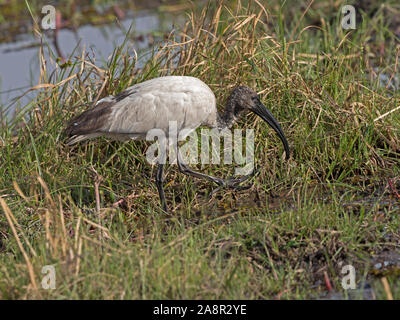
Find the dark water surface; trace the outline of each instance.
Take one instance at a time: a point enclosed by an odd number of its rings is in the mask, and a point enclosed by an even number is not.
[[[119,23],[104,25],[86,25],[77,29],[76,33],[69,29],[61,29],[58,33],[58,41],[61,53],[68,59],[75,49],[74,55],[80,56],[84,47],[89,56],[94,59],[98,66],[103,66],[115,48],[123,43],[127,32],[130,28],[130,34],[127,46],[132,50],[132,56],[135,50],[138,54],[139,63],[145,61],[151,52],[155,41],[162,39],[163,33],[170,31],[174,26],[181,24],[184,19],[184,13],[162,13],[153,9],[126,13],[126,18]],[[16,42],[0,44],[0,109],[10,117],[17,110],[21,108],[34,97],[35,92],[31,92],[14,103],[15,98],[20,96],[30,88],[38,84],[40,72],[39,57],[39,39],[29,33],[18,38]],[[57,54],[53,44],[52,30],[44,38],[55,55]],[[54,64],[48,66],[50,73],[54,68]],[[48,61],[48,50],[44,50],[45,56]]]

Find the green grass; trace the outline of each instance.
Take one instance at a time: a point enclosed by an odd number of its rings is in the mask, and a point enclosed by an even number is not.
[[[329,278],[334,290],[347,295],[341,287],[341,265],[350,264],[356,267],[357,283],[367,280],[374,289],[378,299],[389,298],[381,280],[387,278],[393,299],[400,299],[398,265],[381,276],[371,274],[371,258],[386,250],[399,250],[399,200],[394,191],[399,188],[400,109],[375,120],[400,105],[398,93],[380,86],[374,70],[391,76],[398,68],[398,39],[393,30],[388,12],[400,12],[396,1],[388,1],[371,14],[363,13],[364,21],[353,31],[343,31],[340,25],[340,4],[316,0],[310,7],[275,1],[263,8],[253,1],[249,4],[236,2],[208,5],[202,12],[189,14],[187,25],[169,36],[143,68],[138,69],[125,44],[116,50],[103,69],[95,69],[81,52],[50,79],[42,64],[42,82],[55,85],[37,89],[39,98],[25,107],[31,119],[25,121],[22,113],[0,128],[0,187],[2,210],[0,217],[0,297],[4,299],[38,298],[67,299],[296,299],[318,298],[326,292],[325,278]],[[165,190],[171,214],[162,213],[153,177],[156,171],[145,160],[147,144],[143,142],[121,143],[100,139],[71,147],[64,145],[61,133],[68,119],[86,109],[94,99],[119,92],[133,83],[168,74],[197,76],[215,91],[221,109],[232,87],[244,83],[259,92],[261,99],[282,125],[292,151],[290,161],[283,160],[281,142],[266,125],[252,116],[244,117],[235,127],[256,129],[255,158],[260,171],[249,190],[238,192],[223,190],[211,195],[214,185],[178,174],[174,165],[168,167]],[[56,290],[46,290],[41,288],[41,268],[47,264],[56,267]],[[216,176],[227,177],[233,173],[233,165],[209,166],[197,168]],[[123,197],[128,197],[124,207],[113,208],[112,203]],[[94,195],[99,180],[99,199]],[[96,212],[96,200],[100,205],[100,212]]]

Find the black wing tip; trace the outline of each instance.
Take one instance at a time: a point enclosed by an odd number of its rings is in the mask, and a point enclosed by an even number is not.
[[[96,132],[100,129],[107,125],[108,117],[112,112],[111,108],[115,103],[115,101],[99,101],[95,106],[91,108],[72,118],[68,123],[63,133],[67,138],[80,135],[90,134]]]
[[[67,126],[64,129],[62,133],[64,136],[69,137],[70,137],[77,134],[78,133],[79,123],[78,119],[81,115],[74,117],[67,122]]]

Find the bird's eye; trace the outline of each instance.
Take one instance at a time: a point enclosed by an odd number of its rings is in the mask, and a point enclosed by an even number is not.
[[[252,96],[252,98],[251,98],[253,102],[256,102],[258,100],[258,96]]]

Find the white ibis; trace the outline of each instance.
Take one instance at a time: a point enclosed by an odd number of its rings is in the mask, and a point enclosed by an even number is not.
[[[103,136],[118,140],[145,140],[147,132],[153,129],[162,129],[168,139],[170,121],[175,121],[178,129],[189,128],[195,129],[200,126],[222,129],[230,127],[244,111],[251,111],[259,116],[274,129],[283,143],[287,159],[289,155],[289,146],[280,125],[267,108],[263,105],[258,96],[253,90],[245,86],[238,86],[233,90],[228,99],[223,113],[218,113],[216,106],[216,98],[211,89],[203,82],[195,77],[183,76],[165,76],[146,81],[132,86],[115,96],[109,96],[98,101],[95,106],[70,120],[65,132],[69,137],[68,144],[73,144],[83,140]],[[225,180],[194,171],[184,163],[177,152],[177,161],[179,170],[184,174],[207,179],[221,186],[234,187],[248,178],[251,174],[238,179],[232,179]],[[159,163],[155,180],[163,209],[167,211],[166,203],[163,188],[163,163]]]

